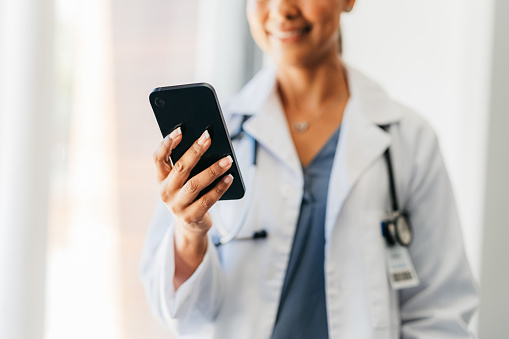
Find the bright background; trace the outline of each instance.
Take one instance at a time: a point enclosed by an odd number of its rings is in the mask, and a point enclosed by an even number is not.
[[[148,102],[148,93],[155,87],[198,81],[212,82],[222,102],[228,100],[265,62],[249,36],[242,0],[1,0],[0,7],[0,339],[169,338],[167,329],[150,315],[138,277],[138,262],[149,219],[158,198],[151,155],[161,138]],[[358,0],[354,12],[343,15],[344,59],[382,84],[393,97],[423,114],[437,130],[457,198],[468,256],[474,272],[484,291],[480,317],[473,327],[484,338],[507,338],[504,321],[509,320],[509,279],[506,218],[509,164],[507,127],[509,104],[509,32],[507,0],[444,0],[439,3],[402,0]]]

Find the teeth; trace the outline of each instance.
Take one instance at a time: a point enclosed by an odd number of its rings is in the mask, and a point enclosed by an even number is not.
[[[273,31],[272,34],[275,38],[282,39],[286,39],[291,38],[295,36],[299,35],[305,32],[306,31],[305,27],[304,29],[302,29],[291,31]]]

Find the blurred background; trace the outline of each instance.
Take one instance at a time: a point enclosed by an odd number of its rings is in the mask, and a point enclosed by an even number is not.
[[[135,338],[172,338],[165,327],[150,315],[138,276],[138,262],[144,238],[158,195],[151,155],[161,139],[147,96],[154,87],[191,82],[212,82],[222,103],[228,100],[267,61],[253,43],[246,23],[244,0],[1,0],[0,7],[0,339]],[[457,198],[468,257],[483,294],[481,309],[472,327],[483,338],[507,338],[509,314],[509,227],[505,213],[508,208],[509,134],[505,130],[509,123],[509,2],[505,0],[444,0],[440,2],[396,0],[358,0],[354,11],[342,17],[344,60],[381,83],[392,97],[422,113],[437,130]]]

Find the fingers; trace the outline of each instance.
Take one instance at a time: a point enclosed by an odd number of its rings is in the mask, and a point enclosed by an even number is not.
[[[171,153],[175,147],[179,144],[182,139],[182,135],[181,128],[179,127],[173,131],[165,137],[156,150],[153,155],[156,168],[156,173],[158,182],[161,182],[167,177],[171,170],[171,166],[170,157]]]
[[[180,128],[163,141],[154,155],[154,159],[158,172],[158,177],[163,183],[161,191],[161,198],[176,218],[184,225],[206,229],[210,228],[210,222],[205,222],[208,210],[216,203],[231,185],[233,178],[231,174],[219,180],[232,166],[233,160],[231,156],[224,157],[206,169],[189,179],[192,170],[211,145],[210,135],[208,131],[203,132],[199,139],[195,141],[178,161],[172,167],[168,160],[172,151],[182,139]],[[218,179],[213,188],[198,199],[199,194]]]
[[[211,143],[210,134],[206,129],[197,141],[195,141],[178,161],[174,165],[168,176],[168,179],[166,184],[169,191],[176,191],[181,189],[188,179],[192,169],[194,168],[202,156],[209,147]]]
[[[212,183],[219,177],[223,175],[232,165],[233,160],[231,156],[227,156],[218,161],[200,173],[189,179],[184,185],[178,194],[178,200],[180,205],[184,207],[192,204],[200,192]]]
[[[233,181],[233,176],[230,174],[228,174],[212,189],[190,205],[186,212],[187,212],[190,219],[186,221],[194,222],[196,220],[201,220],[204,216],[209,210],[221,197],[228,189],[231,185]]]

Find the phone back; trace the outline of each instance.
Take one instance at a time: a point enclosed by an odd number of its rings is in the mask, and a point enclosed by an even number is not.
[[[234,177],[233,183],[220,199],[225,200],[239,199],[243,197],[245,190],[243,181],[219,104],[213,87],[205,83],[199,83],[175,86],[155,88],[149,96],[150,102],[163,137],[167,135],[176,128],[180,126],[182,130],[182,142],[172,151],[171,159],[174,164],[201,135],[205,130],[209,131],[211,138],[211,145],[191,173],[190,178],[204,170],[224,156],[231,155],[233,159],[232,167],[224,174],[202,192],[204,194],[213,187],[223,176],[231,173]]]

